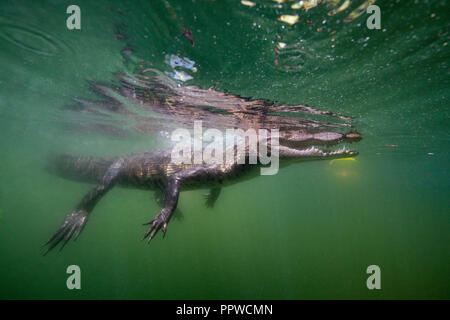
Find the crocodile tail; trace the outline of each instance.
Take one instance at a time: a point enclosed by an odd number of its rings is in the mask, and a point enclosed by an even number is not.
[[[109,158],[86,156],[75,156],[67,154],[56,154],[49,156],[47,163],[47,170],[52,173],[71,180],[76,180],[86,182],[100,182],[107,170],[114,162],[114,158]]]

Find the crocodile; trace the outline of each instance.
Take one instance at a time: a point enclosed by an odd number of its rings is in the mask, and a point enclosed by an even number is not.
[[[257,176],[254,169],[262,165],[259,152],[256,164],[249,164],[249,148],[247,143],[243,153],[233,152],[235,158],[223,164],[209,164],[204,161],[200,164],[188,163],[177,164],[172,161],[171,150],[156,150],[115,157],[103,157],[77,156],[62,154],[51,157],[48,167],[55,173],[70,179],[80,179],[99,183],[85,195],[79,203],[66,217],[59,228],[47,242],[48,247],[45,254],[61,243],[61,250],[72,237],[76,239],[80,234],[95,206],[104,195],[116,185],[156,190],[163,193],[162,209],[154,218],[145,224],[150,226],[142,238],[150,242],[160,229],[165,235],[169,221],[177,205],[180,191],[204,188],[211,188],[207,202],[212,206],[220,193],[222,187]],[[348,142],[358,142],[362,137],[359,133],[353,132],[344,133],[325,131],[319,133],[302,131],[291,131],[289,132],[280,132],[280,144],[277,148],[281,167],[299,160],[331,159],[356,156],[359,152],[347,150],[346,146],[333,150],[330,146]],[[267,138],[267,149],[269,154],[273,148]]]
[[[194,86],[181,86],[158,70],[143,65],[133,74],[114,74],[119,80],[119,85],[109,85],[91,82],[91,88],[102,100],[74,99],[76,104],[69,107],[69,111],[79,111],[89,121],[79,121],[80,129],[92,129],[114,134],[128,127],[142,134],[159,134],[180,128],[192,128],[195,121],[201,121],[207,127],[224,131],[229,129],[277,131],[279,136],[278,155],[280,167],[302,160],[331,159],[355,156],[359,153],[337,145],[360,141],[362,137],[349,122],[350,117],[305,105],[288,105],[262,99],[247,98],[219,91],[214,88],[204,89]],[[243,153],[233,152],[235,157],[220,164],[211,164],[206,162],[174,163],[170,149],[148,151],[126,155],[106,157],[98,157],[58,154],[50,157],[47,168],[53,173],[74,180],[81,180],[96,184],[66,217],[59,228],[46,243],[46,254],[61,243],[61,249],[73,238],[78,238],[95,206],[103,196],[116,185],[153,190],[160,196],[162,209],[148,224],[148,228],[143,238],[150,242],[160,230],[165,235],[169,221],[177,207],[180,191],[192,189],[210,189],[206,204],[212,207],[219,196],[222,187],[258,176],[256,169],[265,163],[258,152],[255,164],[249,164],[250,151],[246,143]],[[267,153],[271,153],[271,140],[268,135],[265,140],[258,141],[267,144]],[[99,116],[102,122],[91,121]],[[320,117],[328,117],[323,122]],[[238,148],[236,143],[232,148]]]

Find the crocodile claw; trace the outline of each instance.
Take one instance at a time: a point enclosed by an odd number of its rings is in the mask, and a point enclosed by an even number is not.
[[[67,215],[60,227],[55,233],[47,242],[45,245],[48,245],[48,250],[43,254],[45,255],[51,250],[59,243],[62,242],[61,250],[73,236],[75,241],[80,234],[87,221],[88,215],[87,211],[83,209],[79,209],[73,211]]]
[[[148,238],[148,243],[151,243],[150,242],[159,230],[163,230],[162,231],[164,235],[165,236],[167,228],[167,221],[165,220],[164,209],[155,217],[155,218],[150,221],[146,223],[143,224],[146,225],[150,225],[149,229],[147,231],[144,236],[141,240]]]

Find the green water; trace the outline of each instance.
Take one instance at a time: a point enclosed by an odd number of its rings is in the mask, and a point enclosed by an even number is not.
[[[449,123],[449,1],[376,1],[381,10],[381,30],[366,29],[366,13],[348,24],[341,21],[364,1],[352,1],[348,9],[329,17],[330,8],[323,4],[306,12],[291,9],[292,2],[280,4],[267,0],[255,0],[255,7],[244,6],[238,1],[143,1],[76,1],[81,9],[81,30],[66,29],[66,8],[72,1],[1,0],[0,11],[0,298],[79,299],[111,298],[140,299],[289,299],[360,298],[365,299],[450,298]],[[65,180],[44,171],[46,155],[53,150],[84,154],[121,154],[151,149],[160,142],[154,137],[133,132],[124,137],[71,129],[87,119],[63,110],[77,98],[96,98],[89,88],[88,81],[113,82],[113,72],[130,72],[145,59],[161,71],[171,71],[163,59],[166,54],[185,56],[196,62],[197,71],[187,84],[210,87],[244,96],[293,103],[303,103],[355,117],[354,124],[365,138],[353,147],[361,152],[355,161],[319,161],[295,164],[283,169],[276,176],[262,176],[224,189],[213,210],[204,206],[203,190],[183,192],[178,205],[184,216],[171,221],[165,239],[158,235],[150,245],[139,241],[146,229],[141,225],[160,211],[150,191],[115,188],[99,203],[78,241],[43,257],[43,244],[92,185]],[[82,290],[66,289],[66,267],[73,264],[81,266]],[[366,289],[366,267],[377,264],[381,269],[381,290]],[[281,14],[299,14],[301,19],[293,26],[276,20]],[[195,47],[181,36],[183,21],[193,32]],[[114,38],[114,25],[122,24],[127,39]],[[126,59],[121,52],[126,43],[132,44],[135,52]],[[284,42],[288,49],[279,49],[278,67],[275,62],[277,42]]]

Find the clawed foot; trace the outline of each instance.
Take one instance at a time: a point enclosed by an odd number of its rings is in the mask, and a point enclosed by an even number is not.
[[[165,217],[169,216],[166,211],[166,209],[162,209],[160,213],[153,219],[150,221],[146,223],[143,224],[146,225],[150,225],[150,227],[142,239],[143,240],[147,238],[148,236],[148,241],[149,243],[152,239],[160,229],[163,231],[164,235],[165,235],[167,228],[167,222]]]
[[[210,208],[214,207],[214,205],[219,196],[221,192],[221,188],[212,188],[208,193],[202,195],[206,199],[205,204],[208,208]]]
[[[88,212],[83,209],[79,209],[75,210],[68,214],[58,230],[48,241],[45,245],[49,246],[47,250],[44,255],[45,255],[51,250],[59,243],[63,241],[62,245],[60,249],[61,250],[71,238],[73,235],[75,241],[81,232],[84,226],[87,221],[88,216]]]

